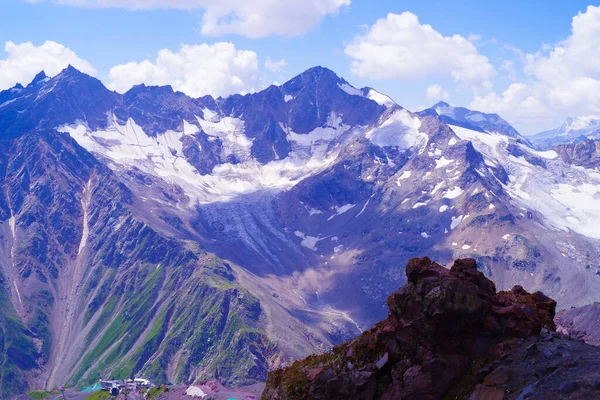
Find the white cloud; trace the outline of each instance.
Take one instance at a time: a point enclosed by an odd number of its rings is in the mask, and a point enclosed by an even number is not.
[[[109,87],[120,92],[124,92],[136,84],[144,83],[148,85],[171,85],[175,89],[194,97],[210,94],[214,96],[224,96],[235,93],[242,93],[252,91],[260,87],[260,80],[258,76],[258,64],[256,52],[236,49],[234,43],[220,42],[212,45],[205,44],[197,45],[183,45],[178,53],[165,49],[159,51],[155,61],[145,60],[139,63],[133,62],[111,68],[109,75],[110,82]]]
[[[48,1],[64,5],[105,8],[109,7],[131,9],[182,9],[186,10],[197,9],[205,10],[202,20],[201,33],[207,35],[214,35],[237,34],[254,38],[274,35],[293,36],[300,35],[317,26],[324,16],[338,13],[340,9],[351,4],[351,0],[211,0],[26,0],[32,2]]]
[[[25,42],[17,44],[11,41],[6,41],[4,49],[7,54],[7,58],[0,60],[0,91],[13,86],[17,83],[27,84],[34,78],[36,74],[43,70],[50,76],[55,75],[70,64],[81,71],[90,74],[96,74],[95,69],[86,61],[78,57],[76,53],[62,45],[53,41],[47,41],[40,46],[36,46],[30,42]]]
[[[391,13],[385,18],[380,19],[363,35],[357,36],[345,49],[345,53],[352,58],[351,71],[358,76],[379,79],[412,80],[434,75],[441,76],[451,76],[457,81],[474,89],[491,88],[491,80],[495,73],[494,68],[485,56],[479,53],[476,47],[467,39],[459,35],[443,36],[429,25],[421,24],[417,16],[409,12],[405,12],[399,15]]]
[[[265,63],[265,67],[272,72],[277,72],[281,70],[287,66],[287,61],[283,59],[278,61],[273,61],[269,58],[268,57]]]
[[[535,126],[536,121],[558,125],[568,116],[576,116],[600,112],[600,7],[589,6],[585,12],[579,14],[572,19],[572,32],[568,38],[552,46],[544,45],[541,52],[522,55],[525,63],[524,72],[529,78],[526,82],[513,83],[502,94],[492,93],[485,96],[476,96],[471,106],[486,111],[492,111],[501,113],[514,123]],[[536,128],[531,128],[530,133],[534,132]]]
[[[517,70],[515,66],[515,62],[512,60],[503,60],[500,69],[505,70],[507,79],[514,81],[517,80],[518,74]]]
[[[448,99],[449,95],[446,91],[444,91],[440,85],[435,84],[428,87],[427,87],[426,91],[426,95],[429,100],[435,101],[444,100]]]
[[[470,42],[475,43],[480,41],[482,37],[480,34],[476,34],[472,33],[468,35],[467,40]]]

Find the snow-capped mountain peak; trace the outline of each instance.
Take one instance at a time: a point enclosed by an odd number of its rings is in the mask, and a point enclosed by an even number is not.
[[[542,149],[547,149],[557,145],[566,144],[587,139],[600,139],[600,116],[596,115],[589,115],[585,116],[580,116],[576,118],[571,117],[567,118],[560,128],[542,132],[529,137],[532,142],[538,147]]]
[[[582,134],[591,133],[596,130],[600,129],[600,116],[594,115],[588,115],[575,118],[569,117],[563,124],[559,130],[559,135],[565,135],[571,132],[576,131]]]
[[[523,143],[529,144],[529,141],[519,134],[515,128],[497,114],[491,113],[486,113],[468,109],[464,107],[456,107],[442,101],[440,101],[430,108],[432,109],[422,111],[421,113],[432,112],[428,110],[434,110],[440,117],[446,123],[481,132],[496,133],[519,139]]]

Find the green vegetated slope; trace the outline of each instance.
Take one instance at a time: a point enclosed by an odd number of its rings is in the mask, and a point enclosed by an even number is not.
[[[0,385],[0,398],[5,398],[10,396],[24,393],[28,386],[28,381],[27,372],[35,369],[38,365],[38,359],[40,355],[35,346],[33,340],[35,336],[21,321],[18,317],[10,301],[4,286],[5,280],[0,272]]]
[[[276,351],[263,332],[264,320],[261,304],[248,291],[238,286],[231,267],[225,262],[203,251],[196,243],[173,239],[160,234],[147,223],[139,221],[128,207],[122,207],[105,188],[98,187],[94,193],[94,202],[90,215],[90,251],[87,278],[82,286],[82,297],[85,301],[82,329],[84,345],[68,381],[72,385],[86,384],[102,377],[125,378],[141,373],[159,383],[174,382],[190,382],[202,378],[217,378],[227,384],[248,384],[265,379],[269,358]],[[115,186],[114,191],[124,190]]]
[[[142,374],[160,383],[192,382],[202,378],[217,378],[227,384],[246,384],[264,380],[271,357],[278,352],[264,333],[264,313],[257,299],[238,285],[230,265],[201,249],[197,243],[176,238],[144,209],[143,203],[108,169],[66,135],[55,132],[38,132],[0,142],[0,218],[6,225],[12,215],[15,231],[12,247],[3,254],[12,264],[12,277],[0,286],[0,396],[25,393],[32,385],[34,374],[36,384],[50,388],[63,385],[80,386],[104,378],[122,378]],[[23,299],[23,316],[14,312],[7,289],[19,286]]]
[[[94,381],[101,377],[126,378],[136,374],[142,374],[159,383],[171,381],[190,382],[200,378],[218,377],[222,381],[231,384],[248,384],[264,378],[268,365],[267,357],[276,351],[260,327],[262,312],[259,302],[247,291],[237,286],[230,268],[227,264],[208,255],[198,257],[182,249],[184,255],[178,268],[142,263],[129,269],[119,285],[105,285],[91,308],[86,326],[89,330],[85,338],[86,347],[80,362],[69,380],[69,384],[81,384]],[[104,282],[113,282],[114,272],[107,271]]]

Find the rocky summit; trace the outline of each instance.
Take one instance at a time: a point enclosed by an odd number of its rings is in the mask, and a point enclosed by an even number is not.
[[[479,272],[474,259],[458,259],[449,270],[427,258],[417,258],[409,261],[406,268],[407,284],[388,298],[388,317],[360,336],[333,348],[333,352],[309,357],[286,368],[269,373],[263,400],[286,399],[474,399],[547,399],[552,397],[567,398],[597,398],[600,379],[599,349],[553,332],[556,302],[540,292],[530,294],[517,285],[510,291],[497,292],[494,283]]]

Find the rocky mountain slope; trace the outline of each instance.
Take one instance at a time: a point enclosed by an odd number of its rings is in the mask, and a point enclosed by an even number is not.
[[[21,392],[22,388],[85,383],[103,377],[143,374],[159,382],[190,382],[213,377],[229,385],[245,385],[264,379],[267,370],[347,340],[386,315],[385,295],[406,282],[403,269],[408,259],[429,253],[443,265],[465,256],[476,258],[480,269],[503,290],[519,283],[528,290],[542,289],[566,307],[598,301],[600,234],[593,221],[600,216],[596,190],[600,179],[591,152],[566,150],[537,151],[499,116],[442,105],[414,114],[371,88],[358,89],[326,68],[315,67],[281,85],[243,96],[191,98],[168,87],[136,86],[123,95],[107,90],[101,82],[69,67],[53,78],[40,73],[32,83],[0,92],[0,255],[2,270],[0,325],[4,339],[0,389],[4,394]]]
[[[600,346],[600,303],[594,303],[581,307],[575,307],[559,312],[556,317],[557,330],[578,339],[584,340],[585,342],[595,346]]]
[[[553,320],[556,302],[539,292],[530,294],[517,285],[509,292],[496,292],[495,285],[478,271],[474,259],[458,259],[448,270],[426,258],[410,260],[406,268],[408,284],[388,297],[388,317],[357,338],[334,347],[333,352],[309,357],[285,369],[269,373],[263,399],[418,399],[422,400],[447,399],[545,399],[552,398],[571,399],[596,398],[600,392],[599,349],[541,328],[554,329]]]

